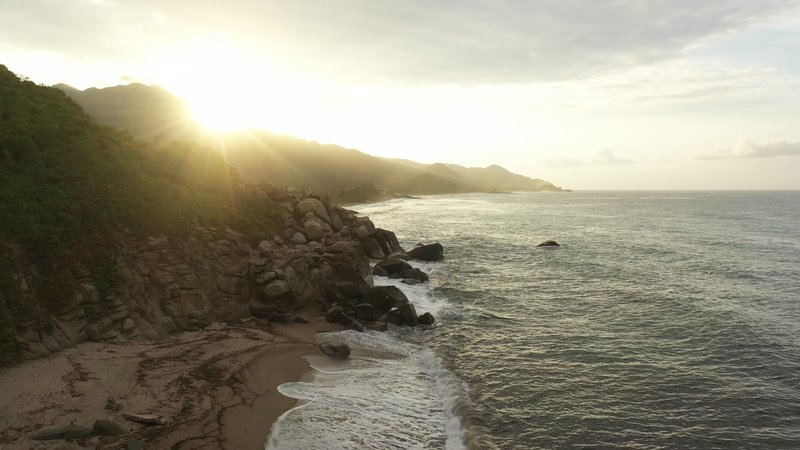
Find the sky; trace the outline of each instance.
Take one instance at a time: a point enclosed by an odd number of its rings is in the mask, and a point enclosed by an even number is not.
[[[494,164],[571,189],[800,189],[800,0],[322,0],[203,0],[183,1],[127,0],[0,0],[0,64],[40,84],[66,83],[82,89],[138,82],[161,85],[187,100],[200,121],[219,130],[256,127],[358,149],[374,155],[476,166]]]

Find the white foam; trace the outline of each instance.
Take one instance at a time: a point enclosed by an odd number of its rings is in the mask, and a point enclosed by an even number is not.
[[[460,418],[455,412],[465,390],[462,384],[444,368],[441,360],[429,349],[403,339],[404,333],[418,333],[400,327],[383,333],[371,331],[364,332],[346,331],[318,335],[321,342],[334,338],[346,342],[353,350],[351,357],[343,362],[320,356],[307,357],[314,371],[310,381],[286,383],[278,387],[281,394],[300,400],[299,406],[285,413],[275,422],[265,448],[271,450],[299,449],[429,449],[465,450],[465,436]],[[379,278],[378,283],[395,285],[402,289],[419,310],[435,313],[444,305],[432,298],[426,285],[409,286],[394,280]]]

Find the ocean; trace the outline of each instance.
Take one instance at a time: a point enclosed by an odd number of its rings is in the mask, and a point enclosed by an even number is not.
[[[266,449],[284,449],[795,449],[800,448],[800,192],[686,192],[617,192],[470,194],[395,200],[353,207],[380,227],[394,231],[406,249],[419,242],[444,244],[445,261],[417,265],[431,275],[430,283],[410,287],[378,276],[375,283],[401,286],[420,313],[430,310],[438,319],[431,329],[392,328],[388,333],[346,331],[330,336],[349,342],[355,349],[351,360],[337,363],[321,357],[308,357],[314,370],[302,381],[282,385],[279,391],[302,402],[275,422]],[[563,245],[558,249],[536,249],[536,243],[552,238]]]

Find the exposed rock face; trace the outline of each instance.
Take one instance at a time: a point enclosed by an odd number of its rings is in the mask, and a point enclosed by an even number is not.
[[[365,245],[384,253],[398,249],[393,233],[383,230],[378,231],[369,219],[329,203],[324,195],[306,196],[278,190],[269,194],[278,205],[283,228],[279,235],[265,239],[253,247],[235,230],[197,226],[189,235],[177,237],[154,236],[140,240],[129,234],[121,235],[114,256],[115,286],[101,290],[98,275],[79,267],[70,269],[78,290],[64,300],[58,311],[40,319],[37,323],[20,323],[17,327],[17,339],[22,360],[42,357],[88,340],[119,342],[146,339],[158,340],[174,332],[201,328],[213,322],[231,320],[253,315],[277,321],[289,321],[300,315],[317,315],[337,303],[355,306],[354,300],[364,298],[372,286],[371,268]],[[25,296],[35,299],[36,293],[31,289],[33,273],[14,273]],[[344,326],[362,330],[364,325],[350,315]]]
[[[443,259],[443,249],[442,245],[438,243],[433,243],[435,244],[420,245],[408,251],[407,254],[415,259],[427,261],[437,261]]]

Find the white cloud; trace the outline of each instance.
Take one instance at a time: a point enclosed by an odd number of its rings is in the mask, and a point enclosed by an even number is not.
[[[764,144],[757,144],[747,140],[741,140],[728,150],[722,150],[712,153],[702,155],[697,159],[717,159],[740,158],[766,158],[782,156],[800,156],[800,142],[777,141]]]

